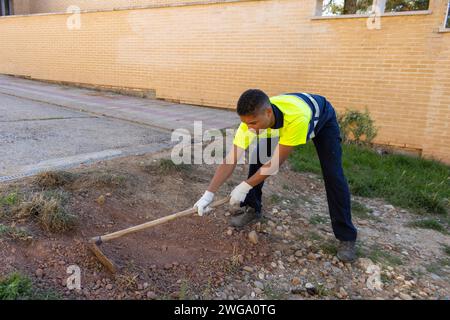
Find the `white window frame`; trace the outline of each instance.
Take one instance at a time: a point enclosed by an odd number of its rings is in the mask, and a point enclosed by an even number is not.
[[[450,25],[448,26],[447,27],[447,22],[450,15],[450,0],[449,0],[447,5],[445,17],[443,26],[443,30],[447,30],[450,31]]]
[[[322,16],[323,2],[327,0],[316,0],[316,6],[313,15],[312,19],[334,19],[359,18],[363,18],[368,17],[377,11],[381,13],[380,16],[393,16],[416,15],[425,15],[433,13],[430,8],[431,6],[431,0],[429,6],[427,10],[408,11],[394,12],[384,12],[385,10],[387,0],[373,0],[372,9],[370,13],[366,14],[346,14],[331,16]],[[377,6],[379,10],[376,10]]]
[[[9,16],[14,15],[14,9],[13,0],[0,0],[0,16],[5,16]],[[8,4],[8,8],[9,10],[7,15],[6,14],[6,4]]]

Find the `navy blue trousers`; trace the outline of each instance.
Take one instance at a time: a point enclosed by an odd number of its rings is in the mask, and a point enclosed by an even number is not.
[[[329,211],[332,226],[335,237],[342,241],[354,241],[357,237],[357,231],[352,222],[350,193],[347,181],[344,175],[342,164],[342,153],[340,132],[334,108],[326,100],[326,118],[317,125],[315,132],[315,136],[312,140],[315,146],[320,161],[326,192]],[[262,190],[264,183],[263,182],[251,189],[241,206],[251,206],[261,217],[262,207]],[[260,161],[258,151],[258,162],[250,164],[248,178],[256,173],[263,164]],[[270,137],[267,142],[267,155],[270,156],[274,148]],[[261,143],[258,142],[257,149]]]

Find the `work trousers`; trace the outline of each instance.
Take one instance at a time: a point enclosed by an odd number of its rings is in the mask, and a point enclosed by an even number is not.
[[[334,234],[337,239],[343,241],[355,241],[357,236],[357,231],[352,222],[350,193],[347,181],[344,175],[342,164],[342,153],[340,132],[335,111],[329,102],[325,100],[326,118],[316,127],[315,136],[312,140],[314,144],[319,158],[325,186],[330,217]],[[257,145],[250,157],[250,163],[248,177],[253,176],[266,161],[261,161],[260,156],[260,148],[264,158],[271,156],[278,139],[274,138],[265,138],[261,139],[257,138]],[[255,209],[257,215],[262,216],[262,190],[264,181],[250,190],[241,206],[249,206]]]

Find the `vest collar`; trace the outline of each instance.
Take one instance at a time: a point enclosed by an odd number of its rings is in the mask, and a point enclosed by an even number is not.
[[[284,123],[284,119],[283,114],[277,106],[273,104],[271,104],[275,119],[275,123],[273,127],[270,128],[273,129],[278,129],[282,128]]]

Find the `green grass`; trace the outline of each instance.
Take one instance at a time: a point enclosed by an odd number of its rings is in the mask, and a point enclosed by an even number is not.
[[[264,289],[264,294],[266,295],[267,299],[274,300],[284,300],[288,298],[288,293],[283,290],[276,288],[275,287],[275,286],[270,285],[266,285]]]
[[[313,240],[314,241],[319,241],[323,240],[323,237],[321,235],[314,231],[310,231],[306,233],[308,234],[302,234],[298,236],[298,240],[301,241]]]
[[[326,254],[332,255],[336,255],[338,250],[337,245],[334,243],[328,242],[324,242],[326,243],[322,243],[319,248]]]
[[[4,196],[0,196],[0,205],[5,205],[12,206],[17,204],[19,200],[19,196],[17,192],[12,192]]]
[[[28,298],[32,296],[32,283],[29,278],[18,273],[13,273],[4,279],[0,280],[0,300],[16,300],[21,299]]]
[[[160,159],[158,164],[159,168],[159,169],[162,173],[166,173],[184,171],[189,170],[193,167],[192,166],[187,164],[176,164],[170,159]]]
[[[15,272],[3,278],[0,278],[0,300],[58,300],[62,298],[58,293],[51,290],[46,290],[44,291],[35,289],[32,282],[30,278],[18,272]]]
[[[13,209],[20,201],[20,196],[19,194],[16,190],[15,192],[11,192],[6,194],[0,194],[0,218],[9,218],[12,213]]]
[[[380,275],[380,279],[383,284],[390,284],[394,281],[393,280],[389,278],[386,274],[383,273]]]
[[[317,233],[313,231],[311,231],[310,233],[309,231],[308,238],[314,241],[318,241],[323,239],[323,237]]]
[[[176,164],[170,159],[161,158],[162,159],[150,161],[141,165],[141,169],[146,173],[154,175],[166,175],[175,173],[179,173],[188,174],[192,172],[193,165],[181,163],[182,164]]]
[[[357,256],[364,256],[371,259],[374,263],[380,263],[391,266],[398,266],[403,264],[403,263],[402,259],[398,256],[392,254],[381,248],[377,246],[373,246],[373,247],[368,250],[369,251],[363,250],[366,252],[362,252]]]
[[[444,258],[430,263],[426,266],[426,270],[431,273],[433,273],[440,276],[447,276],[447,274],[443,269],[443,267],[449,267],[450,265],[450,259],[448,258]]]
[[[280,203],[283,199],[282,197],[276,194],[272,194],[271,196],[270,194],[270,203],[272,204],[276,204]]]
[[[328,218],[326,217],[315,214],[316,215],[312,215],[309,220],[309,223],[313,225],[322,224],[324,224],[328,222]]]
[[[446,215],[450,210],[450,167],[436,161],[423,159],[402,155],[380,155],[371,149],[366,147],[349,144],[343,144],[343,165],[345,174],[349,183],[352,194],[357,196],[383,198],[393,205],[409,209],[420,214],[428,213]],[[290,158],[294,170],[310,172],[321,174],[321,170],[316,151],[312,142],[297,148]]]
[[[15,240],[28,240],[32,238],[30,234],[24,229],[15,227],[8,226],[1,224],[0,225],[0,238],[9,238]]]
[[[317,284],[316,288],[317,290],[317,295],[320,297],[324,297],[328,295],[329,295],[329,293],[325,286],[322,284]]]
[[[354,215],[356,217],[363,219],[369,219],[373,217],[368,213],[370,213],[372,212],[372,210],[368,209],[365,205],[360,203],[356,201],[352,201],[351,203],[352,211],[352,215]]]
[[[191,292],[189,281],[187,280],[183,280],[180,286],[180,288],[179,293],[180,291],[179,299],[182,300],[192,300],[191,296],[190,295],[190,290]]]
[[[442,249],[446,255],[450,256],[450,246],[444,244]]]
[[[425,218],[427,219],[423,219],[415,221],[409,224],[409,226],[417,228],[428,229],[434,230],[440,232],[444,234],[448,234],[449,233],[447,228],[445,227],[443,223],[441,223],[439,219],[431,218]]]

